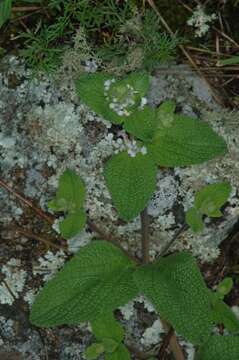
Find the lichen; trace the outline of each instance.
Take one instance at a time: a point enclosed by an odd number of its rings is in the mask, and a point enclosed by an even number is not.
[[[18,299],[20,294],[23,290],[27,278],[27,274],[26,271],[21,268],[21,261],[17,259],[13,258],[3,265],[1,269],[1,273],[3,274],[3,280],[0,284],[0,303],[3,304],[7,304],[12,305],[16,299]]]

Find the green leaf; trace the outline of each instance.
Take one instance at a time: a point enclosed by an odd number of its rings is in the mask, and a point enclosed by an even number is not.
[[[91,345],[86,349],[85,354],[87,360],[93,360],[98,359],[99,356],[105,351],[104,348],[103,344],[97,343],[95,343]]]
[[[105,354],[105,360],[131,360],[130,354],[128,350],[125,346],[126,345],[120,344],[118,348],[117,348],[115,352],[111,353]]]
[[[91,74],[82,75],[78,81],[77,79],[76,86],[77,94],[79,95],[81,100],[92,110],[98,115],[99,115],[115,124],[122,124],[124,117],[118,115],[113,111],[109,108],[109,103],[108,103],[104,94],[104,82],[112,78],[110,75],[101,73],[95,73]]]
[[[213,158],[226,153],[227,149],[226,145],[223,139],[216,134],[207,124],[199,120],[184,116],[174,115],[174,120],[171,124],[167,122],[167,126],[160,128],[156,133],[152,143],[147,146],[148,151],[151,155],[156,163],[161,166],[173,167],[178,166],[183,166],[202,163]]]
[[[102,341],[102,343],[104,347],[106,353],[112,353],[116,350],[119,345],[120,344],[113,339],[111,338],[103,338]]]
[[[136,270],[134,277],[140,292],[144,294],[153,302],[161,317],[169,322],[179,334],[183,336],[189,341],[195,344],[202,343],[209,336],[212,329],[213,323],[210,298],[208,290],[204,282],[195,260],[189,253],[183,252],[178,254],[174,254],[162,259],[151,265],[142,266]]]
[[[211,217],[217,217],[222,215],[220,209],[224,204],[227,200],[230,195],[232,188],[231,190],[231,185],[227,182],[223,182],[221,183],[211,184],[206,186],[200,191],[196,194],[195,199],[195,206],[201,213]]]
[[[146,142],[150,141],[152,139],[157,127],[157,123],[156,112],[155,110],[149,107],[145,106],[142,110],[138,110],[134,112],[131,116],[127,117],[127,118],[124,123],[124,129],[129,133],[135,136],[139,139]]]
[[[67,169],[60,178],[58,188],[55,199],[48,204],[49,208],[55,211],[68,211],[73,212],[81,210],[84,204],[86,193],[84,184],[80,177],[76,174],[73,170]]]
[[[239,56],[233,56],[227,59],[221,60],[218,61],[217,65],[220,66],[236,65],[239,64]]]
[[[135,97],[135,105],[131,108],[135,110],[139,104],[140,106],[141,97],[147,93],[149,86],[149,76],[145,73],[133,73],[128,76],[122,80],[116,80],[114,84],[110,88],[109,94],[108,95],[109,99],[107,101],[107,96],[105,93],[105,88],[104,84],[106,80],[112,80],[112,76],[108,74],[98,73],[82,75],[76,83],[76,89],[78,94],[83,102],[99,115],[115,124],[120,124],[127,119],[127,116],[119,116],[115,111],[111,110],[109,106],[112,101],[114,97],[122,96],[122,100],[127,97],[128,85],[132,86],[136,92]]]
[[[113,202],[118,211],[121,218],[128,221],[137,216],[146,206],[156,188],[156,182],[157,168],[151,159],[146,155],[139,154],[135,157],[131,157],[125,152],[115,155],[107,162],[104,170],[104,174],[107,186],[111,194]]]
[[[196,356],[196,360],[238,360],[239,356],[239,336],[211,336],[207,342],[203,344],[199,351],[198,355]]]
[[[230,277],[226,277],[217,285],[217,289],[216,289],[218,294],[219,294],[223,297],[224,297],[228,294],[229,294],[233,287],[233,279]]]
[[[91,325],[93,333],[97,340],[101,340],[104,338],[110,338],[114,340],[115,342],[119,343],[123,340],[124,336],[124,331],[122,327],[115,319],[112,313],[110,314],[106,314],[101,318],[96,318],[93,322],[92,320]]]
[[[66,324],[78,324],[84,321],[92,321],[98,317],[102,317],[106,313],[112,312],[118,307],[123,305],[136,296],[138,292],[133,280],[132,275],[135,269],[135,264],[126,257],[121,250],[108,242],[104,241],[96,241],[84,247],[69,261],[65,265],[57,274],[54,279],[50,280],[36,298],[31,310],[30,319],[32,323],[38,326],[48,327]]]
[[[12,0],[1,0],[0,3],[0,29],[6,21],[10,18],[11,14],[12,4]]]
[[[198,232],[202,231],[204,227],[204,224],[202,220],[202,214],[195,209],[195,207],[191,207],[186,213],[186,223],[189,225],[193,232],[197,233]]]
[[[218,324],[223,324],[226,329],[230,332],[238,332],[239,330],[239,321],[236,317],[236,316],[231,309],[223,300],[219,298],[217,293],[215,293],[211,292],[210,296],[211,296],[212,307],[213,311],[213,319],[215,324],[220,325]]]
[[[65,239],[69,239],[75,236],[85,227],[86,221],[86,215],[84,211],[80,210],[74,213],[70,213],[65,219],[60,222],[59,227],[60,232]]]
[[[172,124],[175,118],[175,114],[174,114],[176,107],[176,106],[175,102],[171,101],[165,101],[165,102],[161,104],[159,108],[157,110],[157,116],[159,124],[163,127],[170,127]]]
[[[127,76],[124,80],[127,84],[131,85],[138,93],[140,98],[141,98],[147,94],[149,88],[150,82],[149,75],[145,72],[141,72],[143,71],[139,72],[133,72]]]

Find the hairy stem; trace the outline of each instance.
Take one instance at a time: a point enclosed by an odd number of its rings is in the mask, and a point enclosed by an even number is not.
[[[150,260],[149,255],[149,247],[150,243],[149,232],[149,218],[147,210],[147,206],[141,213],[140,215],[141,219],[141,230],[142,248],[142,263],[145,264],[149,263]]]
[[[108,241],[112,243],[122,251],[126,256],[137,264],[140,264],[140,260],[132,255],[126,250],[124,249],[120,243],[122,239],[115,237],[113,237],[107,234],[94,223],[90,220],[88,218],[87,223],[87,224],[90,230],[94,232],[100,236],[100,239]]]

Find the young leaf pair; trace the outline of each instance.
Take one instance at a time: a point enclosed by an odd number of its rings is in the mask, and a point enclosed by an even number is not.
[[[117,322],[112,314],[108,314],[102,318],[99,318],[91,322],[92,331],[97,342],[90,345],[87,349],[85,354],[87,360],[91,360],[98,359],[99,355],[104,354],[105,360],[117,360],[119,359],[130,360],[130,355],[128,350],[122,342],[124,339],[124,331],[121,325]]]
[[[157,110],[147,105],[141,106],[142,99],[146,96],[150,86],[149,77],[146,73],[134,73],[123,79],[116,80],[104,73],[96,73],[82,76],[76,83],[76,89],[82,101],[98,114],[114,124],[121,125],[127,132],[138,140],[140,145],[145,145],[148,154],[144,155],[139,153],[132,157],[125,151],[113,156],[106,164],[104,172],[106,182],[112,197],[113,202],[119,213],[120,217],[127,221],[131,220],[139,214],[146,206],[156,188],[157,167],[162,166],[166,167],[183,166],[200,163],[226,153],[226,145],[223,139],[216,134],[205,122],[182,115],[175,114],[175,104],[170,101],[165,102]],[[130,95],[129,90],[133,95],[133,102],[125,108],[126,114],[122,115],[115,111],[115,104],[120,98],[127,106],[127,99]],[[104,90],[107,83],[107,91]]]
[[[73,170],[67,169],[60,177],[57,191],[54,199],[48,203],[49,208],[55,211],[59,212],[63,212],[68,215],[60,222],[59,227],[60,232],[64,238],[68,239],[76,235],[84,228],[86,221],[86,215],[84,209],[84,205],[86,194],[84,183],[81,179]]]
[[[221,182],[223,183],[218,183],[207,185],[203,189],[196,193],[194,202],[194,206],[189,209],[186,213],[186,221],[187,223],[195,233],[202,231],[204,227],[203,218],[202,220],[203,215],[210,217],[220,217],[223,215],[220,209],[228,199],[232,190],[231,185],[227,182]]]

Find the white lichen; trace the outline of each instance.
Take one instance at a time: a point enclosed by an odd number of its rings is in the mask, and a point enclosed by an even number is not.
[[[193,26],[195,29],[195,36],[197,37],[201,37],[205,35],[208,31],[210,27],[210,25],[217,17],[217,15],[213,13],[213,14],[210,15],[206,14],[202,6],[198,5],[194,11],[193,12],[192,16],[187,20],[187,24],[190,26]]]
[[[56,253],[55,254],[50,251],[47,252],[44,256],[39,258],[38,261],[39,264],[34,266],[33,269],[33,275],[37,275],[39,274],[44,277],[43,278],[44,281],[49,281],[55,274],[64,264],[66,259],[66,254],[61,250]]]
[[[161,334],[164,333],[164,330],[161,322],[160,319],[158,319],[154,321],[153,325],[145,330],[140,341],[144,346],[149,347],[160,342],[161,338]]]
[[[26,271],[22,269],[22,265],[20,260],[13,258],[1,267],[1,272],[3,276],[3,280],[0,284],[0,304],[7,304],[12,305],[15,300],[19,298],[20,294],[23,290],[27,277]]]

